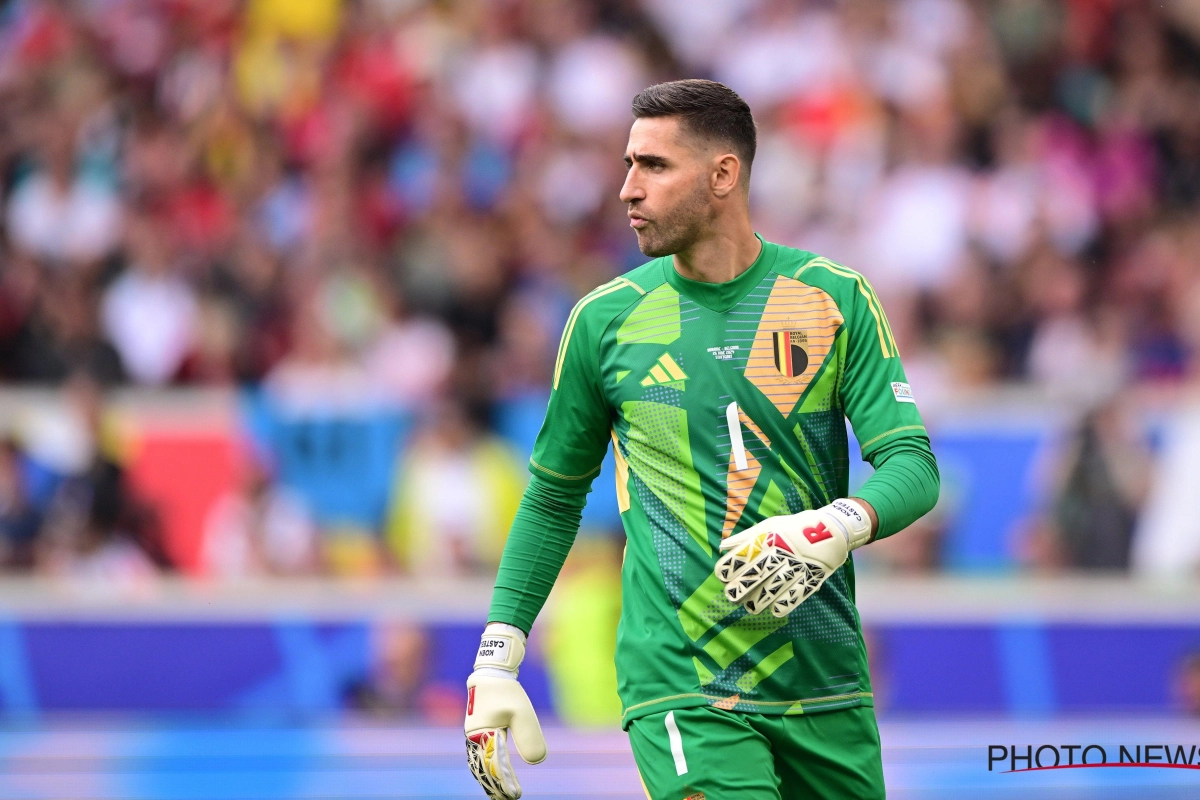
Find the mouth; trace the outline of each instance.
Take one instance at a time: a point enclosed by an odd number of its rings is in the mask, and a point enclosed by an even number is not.
[[[636,229],[641,229],[650,223],[650,221],[638,214],[630,213],[628,216],[630,220],[630,226]]]

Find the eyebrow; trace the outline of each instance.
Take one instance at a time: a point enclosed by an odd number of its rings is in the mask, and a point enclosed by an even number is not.
[[[626,165],[630,166],[635,162],[648,166],[665,166],[669,163],[665,157],[649,154],[635,154],[631,156],[627,154],[623,157]]]

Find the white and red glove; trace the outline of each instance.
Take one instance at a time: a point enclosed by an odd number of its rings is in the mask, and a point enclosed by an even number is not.
[[[523,794],[510,760],[509,741],[515,744],[517,752],[527,763],[536,764],[546,759],[547,747],[536,714],[526,693],[517,680],[518,669],[525,652],[525,634],[517,627],[500,623],[489,623],[485,629],[472,673],[467,682],[468,700],[464,726],[469,768],[491,800],[517,800]]]
[[[845,562],[850,551],[868,542],[872,534],[872,525],[866,509],[857,501],[843,498],[819,509],[767,519],[723,541],[719,548],[726,553],[716,563],[714,573],[725,585],[725,595],[731,602],[743,605],[750,614],[757,614],[770,607],[775,617],[784,617],[820,588],[826,579]]]

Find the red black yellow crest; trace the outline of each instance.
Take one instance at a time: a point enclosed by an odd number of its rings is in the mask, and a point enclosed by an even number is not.
[[[803,374],[808,365],[807,340],[806,331],[776,331],[772,333],[774,353],[774,362],[777,369],[784,377],[794,378]]]

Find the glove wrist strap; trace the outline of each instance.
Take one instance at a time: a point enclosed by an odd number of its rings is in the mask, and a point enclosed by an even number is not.
[[[841,523],[849,550],[853,550],[867,543],[872,535],[871,522],[865,508],[859,503],[849,498],[842,498],[835,501],[825,508]]]
[[[505,671],[515,676],[524,655],[526,638],[524,632],[514,626],[502,623],[489,623],[485,629],[474,664],[475,669],[487,668]]]

